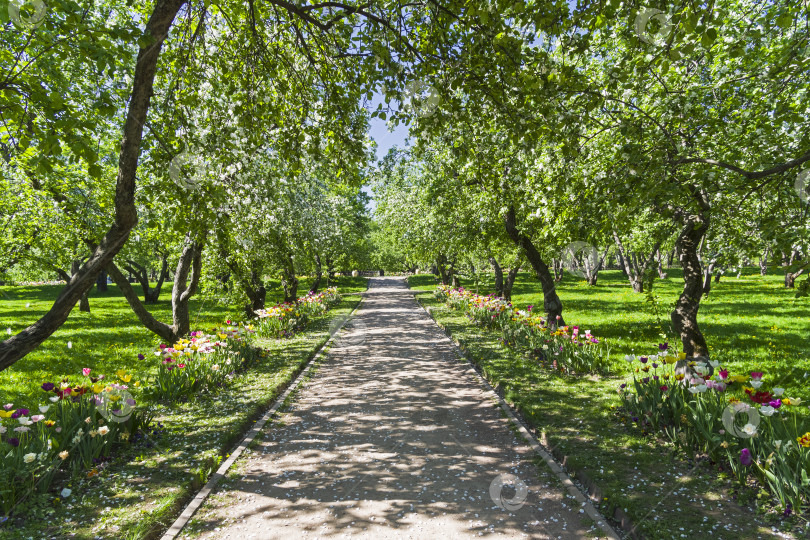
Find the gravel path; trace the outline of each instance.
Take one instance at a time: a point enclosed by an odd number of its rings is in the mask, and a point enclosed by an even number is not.
[[[545,466],[535,467],[531,449],[516,437],[501,412],[467,363],[456,360],[451,342],[417,304],[401,278],[372,279],[363,304],[312,378],[301,388],[288,411],[277,421],[267,425],[263,439],[237,462],[232,477],[222,482],[182,534],[204,538],[442,538],[578,538],[599,536],[577,504]]]

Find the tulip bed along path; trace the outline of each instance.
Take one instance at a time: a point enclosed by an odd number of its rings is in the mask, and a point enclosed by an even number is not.
[[[266,427],[181,532],[180,538],[330,538],[334,537],[391,538],[461,538],[477,536],[508,538],[618,538],[601,518],[602,527],[589,518],[552,471],[516,433],[470,366],[455,356],[452,343],[418,305],[400,278],[373,279],[360,309],[310,379],[293,396],[287,409]]]

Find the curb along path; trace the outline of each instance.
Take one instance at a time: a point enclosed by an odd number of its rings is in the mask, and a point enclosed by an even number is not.
[[[334,537],[389,538],[463,538],[481,536],[500,538],[617,538],[609,527],[599,528],[557,477],[523,440],[517,438],[497,404],[469,365],[456,359],[454,345],[419,306],[401,278],[372,279],[363,303],[312,378],[299,391],[287,413],[264,429],[264,438],[237,461],[231,478],[222,481],[179,536],[210,538],[330,538]]]

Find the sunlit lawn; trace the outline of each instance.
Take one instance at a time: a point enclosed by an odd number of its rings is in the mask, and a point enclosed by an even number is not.
[[[141,325],[115,285],[109,285],[107,292],[98,292],[94,286],[90,296],[91,313],[82,313],[76,306],[65,324],[37,349],[8,369],[0,372],[0,397],[3,403],[19,401],[26,396],[39,395],[38,387],[42,382],[66,376],[76,377],[84,367],[91,367],[94,373],[112,374],[118,369],[127,369],[139,378],[146,378],[157,370],[157,365],[151,352],[160,342],[159,338]],[[34,322],[48,310],[62,287],[57,285],[14,287],[0,286],[0,329],[5,333],[9,328],[14,334]],[[243,316],[240,306],[223,306],[210,299],[196,297],[190,302],[192,329],[209,329],[213,326],[223,324],[226,319],[242,320]],[[171,323],[171,283],[165,285],[159,303],[146,306],[159,320]],[[341,293],[365,290],[365,278],[338,277],[337,284]],[[267,298],[268,305],[284,298],[278,281],[272,283]],[[305,282],[299,288],[300,295],[306,293]],[[141,286],[134,286],[135,290],[141,295]],[[137,359],[139,354],[146,355],[144,360]]]
[[[709,344],[713,358],[721,361],[734,372],[764,371],[769,385],[785,387],[789,394],[810,400],[806,377],[810,377],[810,298],[795,299],[793,290],[784,288],[782,274],[772,273],[764,277],[755,269],[745,269],[741,277],[724,275],[719,283],[713,283],[711,294],[701,302],[699,324]],[[634,293],[621,270],[600,271],[597,287],[592,287],[568,274],[556,288],[565,308],[563,313],[567,323],[591,330],[597,337],[606,339],[610,345],[614,369],[621,372],[627,369],[622,357],[627,353],[643,354],[657,351],[657,345],[665,340],[680,347],[680,342],[670,332],[669,314],[683,284],[681,270],[669,268],[667,280],[656,280],[653,292],[658,298],[657,307],[648,301],[645,294]],[[543,306],[540,282],[529,273],[519,273],[513,291],[513,303],[522,308],[528,305]],[[420,275],[411,278],[411,283],[422,289],[432,289],[436,283],[434,276]],[[481,294],[493,292],[492,275],[478,287]],[[462,285],[475,291],[475,283],[470,279],[462,278]]]

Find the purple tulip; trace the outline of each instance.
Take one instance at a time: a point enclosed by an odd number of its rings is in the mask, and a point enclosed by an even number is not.
[[[664,342],[666,343],[659,344],[659,350],[662,351],[668,350],[669,346],[668,342]]]
[[[646,364],[648,361],[648,357],[641,356],[640,359],[641,363]]]
[[[49,392],[53,390],[55,385],[53,384],[55,383],[46,382],[41,385],[41,387],[44,391]]]
[[[9,438],[7,442],[12,446],[14,447],[18,447],[19,445],[19,439],[15,437],[16,438]]]
[[[139,354],[138,357],[139,360],[144,360],[145,358],[146,357],[142,354]]]
[[[753,460],[749,449],[743,447],[740,454],[740,463],[744,466],[748,466],[752,464]]]

